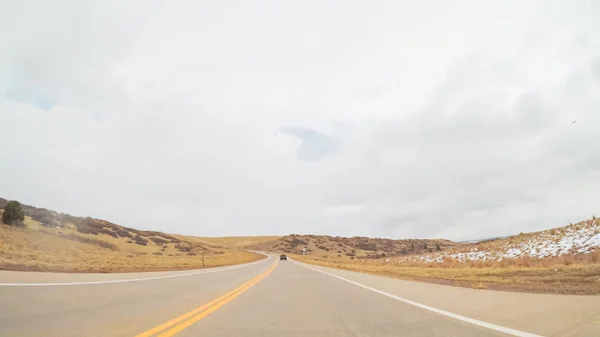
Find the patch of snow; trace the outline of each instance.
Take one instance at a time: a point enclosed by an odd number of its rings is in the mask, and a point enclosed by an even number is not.
[[[580,224],[524,236],[521,241],[519,236],[510,238],[494,243],[496,247],[491,251],[487,251],[482,247],[471,247],[468,252],[452,252],[446,251],[415,256],[407,256],[400,258],[397,262],[441,263],[447,258],[460,262],[479,261],[501,261],[505,259],[513,259],[523,257],[541,258],[558,256],[575,253],[582,254],[589,254],[600,247],[600,225],[595,221],[587,221]]]

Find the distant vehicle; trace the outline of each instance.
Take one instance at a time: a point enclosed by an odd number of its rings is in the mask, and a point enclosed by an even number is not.
[[[280,256],[280,260],[286,260],[287,262],[287,258],[286,254],[281,254]]]

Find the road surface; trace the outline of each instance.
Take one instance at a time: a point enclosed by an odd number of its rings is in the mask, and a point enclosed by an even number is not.
[[[544,317],[544,307],[534,313],[529,305],[519,305],[530,312],[504,312],[512,296],[528,295],[455,288],[423,284],[300,264],[294,261],[279,261],[273,256],[251,264],[198,271],[124,274],[61,274],[0,272],[0,336],[242,336],[246,337],[315,336],[532,336],[540,335],[600,336],[600,298],[573,297],[534,297],[552,304],[563,299],[562,308],[569,313],[571,302],[583,298],[575,307],[583,309],[573,317],[566,315],[562,324],[554,317]],[[458,303],[451,304],[446,293],[462,296]],[[500,308],[496,309],[484,299],[491,297]],[[468,312],[469,303],[478,310]],[[490,314],[499,309],[503,314]],[[410,296],[430,296],[415,299]]]

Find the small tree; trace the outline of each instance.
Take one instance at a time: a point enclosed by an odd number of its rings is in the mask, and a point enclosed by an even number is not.
[[[4,209],[4,212],[2,216],[2,222],[9,225],[14,226],[24,226],[24,212],[20,203],[13,200],[8,202]]]

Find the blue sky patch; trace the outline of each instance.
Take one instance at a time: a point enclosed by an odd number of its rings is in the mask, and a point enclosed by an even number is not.
[[[17,102],[25,103],[46,111],[50,110],[56,106],[58,102],[45,90],[39,86],[17,75],[12,70],[9,77],[5,94],[5,98]]]
[[[318,161],[328,155],[337,151],[338,145],[334,139],[311,128],[305,127],[287,127],[280,129],[280,133],[292,135],[298,138],[302,141],[302,145],[298,149],[297,154],[300,160],[307,161]]]

